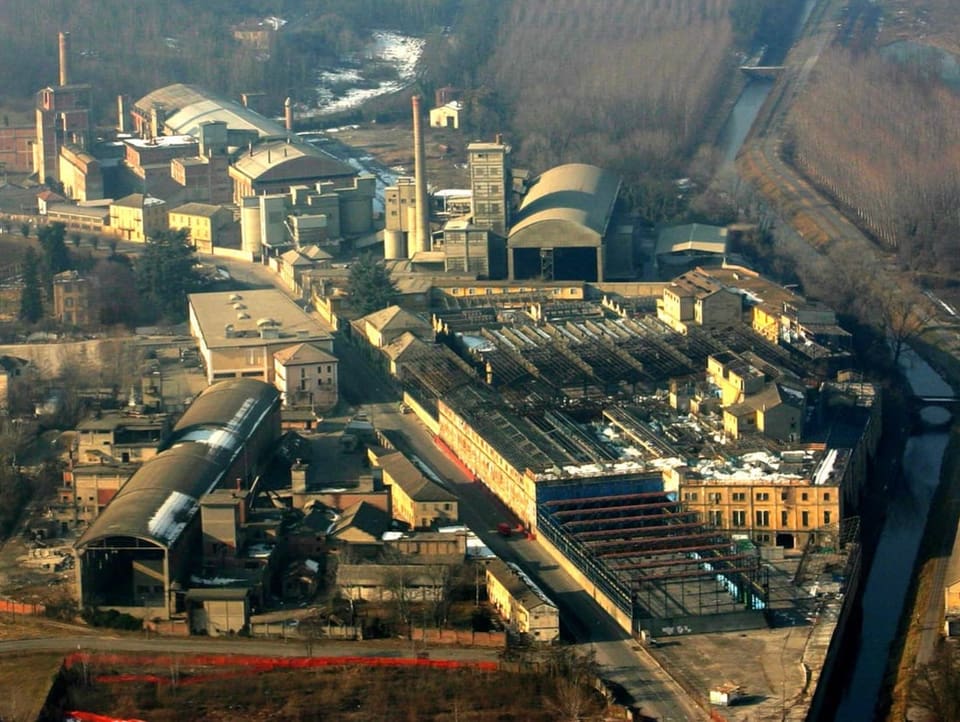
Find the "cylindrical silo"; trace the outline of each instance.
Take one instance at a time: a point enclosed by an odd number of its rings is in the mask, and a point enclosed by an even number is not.
[[[407,257],[406,239],[404,231],[398,230],[384,230],[384,259],[389,260],[402,259]]]
[[[260,256],[262,249],[262,242],[259,201],[257,197],[247,197],[242,199],[241,212],[241,223],[242,249],[256,256]]]

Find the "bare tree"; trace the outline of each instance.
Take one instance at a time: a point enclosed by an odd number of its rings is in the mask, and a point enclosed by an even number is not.
[[[890,287],[885,293],[882,289],[875,289],[874,300],[879,320],[892,346],[894,365],[898,362],[904,346],[924,332],[936,315],[931,302],[919,293]]]
[[[960,719],[960,659],[957,652],[951,647],[945,644],[941,644],[932,662],[918,668],[911,690],[911,702],[926,712],[925,718],[929,722],[949,722]]]

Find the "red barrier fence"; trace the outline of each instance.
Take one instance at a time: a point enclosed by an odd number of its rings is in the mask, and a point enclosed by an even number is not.
[[[204,681],[242,676],[281,669],[308,669],[322,667],[364,666],[372,667],[452,669],[470,669],[480,671],[498,671],[498,663],[491,661],[461,661],[414,658],[363,657],[357,656],[322,657],[270,657],[239,655],[191,655],[173,656],[169,655],[147,656],[90,653],[70,653],[63,662],[68,669],[79,663],[134,667],[138,666],[225,667],[234,669],[202,675],[191,675],[178,680],[177,684],[194,684]],[[105,683],[141,682],[170,683],[170,679],[154,674],[136,674],[98,675],[95,680]]]
[[[0,599],[0,614],[5,613],[16,615],[28,615],[41,616],[45,614],[45,605],[36,603],[23,603],[5,599]]]
[[[65,719],[69,722],[144,722],[143,720],[135,719],[121,719],[83,711],[73,710],[75,711],[67,711]]]

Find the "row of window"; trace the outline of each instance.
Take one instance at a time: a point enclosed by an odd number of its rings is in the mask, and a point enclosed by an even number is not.
[[[707,492],[706,497],[707,502],[716,504],[723,503],[723,496],[722,492]],[[747,502],[747,492],[731,492],[731,502]],[[769,492],[755,492],[754,497],[755,501],[760,502],[769,502],[771,496]],[[699,500],[699,492],[685,492],[683,497],[685,501],[696,502]],[[801,501],[806,502],[810,500],[810,492],[801,492],[800,497]],[[789,500],[789,492],[784,491],[780,493],[780,501],[785,502]],[[831,502],[831,492],[823,492],[822,497],[823,502]]]
[[[744,528],[748,526],[747,517],[748,512],[744,510],[732,510],[731,515],[731,526],[735,528]],[[766,510],[759,510],[755,511],[754,527],[770,527],[771,512]],[[706,518],[710,524],[717,527],[723,527],[723,511],[709,511]],[[810,527],[812,518],[811,512],[805,510],[800,513],[800,527]],[[785,528],[790,526],[789,512],[781,511],[780,527]],[[829,525],[832,521],[832,513],[829,509],[822,512],[823,525]]]

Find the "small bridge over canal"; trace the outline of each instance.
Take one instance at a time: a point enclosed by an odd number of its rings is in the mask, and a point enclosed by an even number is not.
[[[776,79],[784,69],[784,66],[743,65],[739,67],[739,70],[751,78],[770,79]]]

